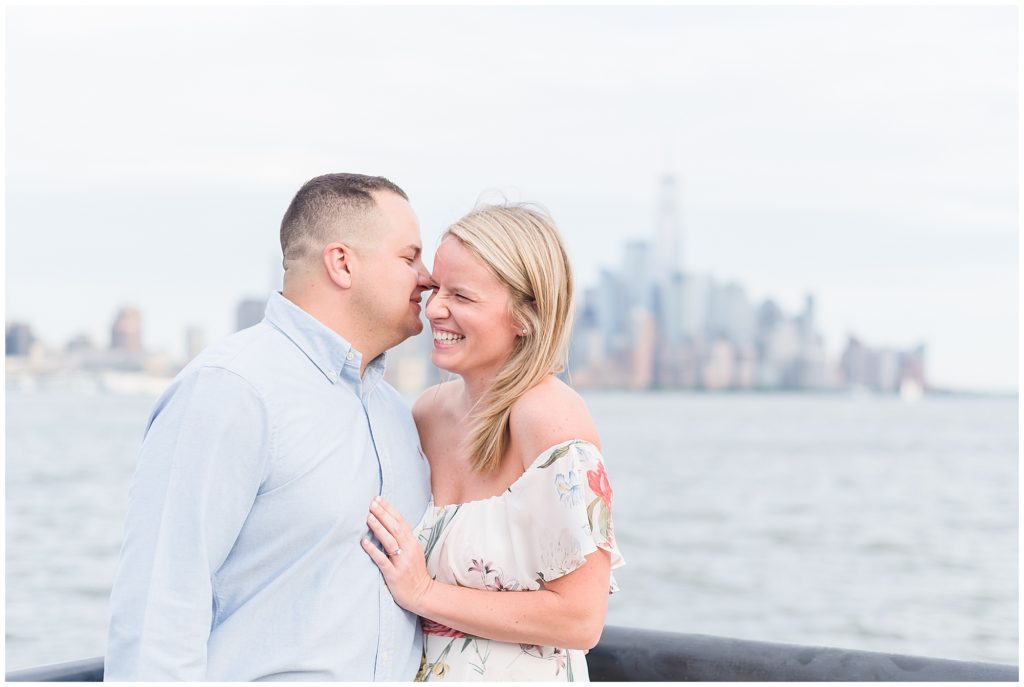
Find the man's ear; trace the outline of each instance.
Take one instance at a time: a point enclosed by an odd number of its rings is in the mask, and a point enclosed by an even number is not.
[[[329,278],[337,285],[342,288],[351,288],[352,282],[352,261],[354,256],[351,247],[342,243],[332,243],[325,246],[322,255],[323,262]]]

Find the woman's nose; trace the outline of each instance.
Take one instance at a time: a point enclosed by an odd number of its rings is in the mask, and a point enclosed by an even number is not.
[[[436,289],[428,298],[425,308],[425,312],[428,319],[433,320],[439,320],[447,317],[448,312],[441,299],[438,298]]]

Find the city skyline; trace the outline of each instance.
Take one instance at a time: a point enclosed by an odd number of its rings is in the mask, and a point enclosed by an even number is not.
[[[650,237],[625,242],[619,269],[602,266],[598,283],[585,286],[575,299],[575,314],[565,373],[572,384],[581,390],[596,389],[735,391],[869,391],[898,394],[912,400],[927,391],[941,391],[927,381],[927,345],[923,342],[909,350],[869,346],[860,337],[850,336],[840,359],[830,358],[819,330],[815,294],[806,293],[802,312],[791,317],[771,298],[757,304],[748,297],[745,284],[689,273],[684,268],[683,232],[679,217],[676,179],[668,173],[661,179],[657,213]],[[185,357],[174,359],[144,350],[140,312],[136,307],[121,307],[111,325],[109,348],[99,347],[85,335],[76,336],[59,356],[45,350],[26,322],[7,325],[7,355],[24,359],[19,369],[51,374],[78,371],[131,370],[158,375],[173,375],[201,351],[207,340],[205,329],[191,324],[185,331]],[[390,353],[387,377],[404,393],[420,393],[437,374],[430,361],[431,352],[422,335],[401,344]],[[265,299],[246,298],[236,302],[234,331],[242,331],[264,319]]]
[[[637,236],[619,243],[620,272],[601,264],[596,283],[578,284],[573,338],[568,369],[582,388],[726,390],[762,389],[823,390],[858,387],[885,392],[900,391],[903,365],[910,365],[910,379],[915,389],[1006,392],[1002,389],[948,388],[928,383],[925,372],[927,343],[919,337],[912,346],[897,344],[866,332],[849,331],[840,350],[835,343],[829,348],[818,330],[814,291],[804,292],[804,312],[794,317],[801,347],[809,346],[814,369],[795,373],[777,372],[768,380],[752,348],[755,321],[764,319],[766,309],[777,322],[788,319],[776,298],[768,296],[754,309],[748,285],[736,279],[721,279],[717,275],[688,273],[684,268],[684,241],[676,176],[670,173],[660,178],[655,217],[648,236]],[[141,312],[134,304],[122,302],[109,329],[110,346],[82,331],[57,347],[37,337],[49,353],[100,353],[86,367],[132,367],[160,374],[173,374],[212,341],[205,326],[187,323],[177,346],[167,341],[144,344]],[[628,311],[642,303],[650,320],[648,337],[666,339],[670,350],[657,351],[659,344],[648,340],[649,352],[640,355],[632,343],[619,345],[620,360],[590,351],[584,340],[593,329],[607,340],[599,346],[613,353],[615,332],[625,333],[636,314]],[[262,319],[266,298],[283,273],[276,262],[271,266],[266,297],[251,293],[234,302],[234,325],[213,340],[256,324]],[[657,299],[658,282],[695,285],[704,300],[699,304],[681,291],[674,298],[675,315],[665,315],[645,299]],[[411,342],[400,348],[399,365],[412,356],[429,365],[429,349]],[[30,322],[7,320],[15,341],[23,342],[34,338]],[[623,311],[602,325],[593,322],[612,300]],[[680,354],[698,366],[688,373],[657,371],[678,366]],[[635,371],[637,355],[649,357],[646,371]],[[417,369],[412,374],[415,379],[427,379],[430,373]],[[860,370],[852,380],[843,378],[852,366]],[[128,364],[124,354],[145,354]],[[145,363],[144,356],[156,354],[156,365]],[[758,338],[757,347],[773,346]],[[879,376],[879,363],[889,371]],[[737,329],[751,329],[737,337]],[[415,383],[406,390],[418,391]]]
[[[656,307],[637,312],[635,307],[647,297],[637,293],[619,301],[628,311],[613,313],[613,321],[601,323],[602,316],[595,313],[593,299],[599,288],[589,287],[576,307],[577,320],[569,351],[568,379],[581,390],[598,389],[733,391],[753,390],[897,392],[912,400],[925,391],[950,392],[926,382],[926,345],[922,342],[912,350],[901,351],[850,336],[840,359],[828,359],[821,345],[822,339],[815,327],[814,294],[807,294],[803,313],[790,318],[770,299],[754,310],[748,305],[744,285],[696,278],[706,299],[696,314],[684,308],[672,315]],[[129,384],[128,389],[153,388],[158,379],[173,376],[210,343],[205,329],[193,325],[184,329],[185,356],[169,355],[164,347],[148,348],[143,342],[143,313],[131,304],[118,310],[109,328],[109,345],[80,333],[61,347],[49,345],[35,336],[29,322],[8,321],[6,325],[5,354],[16,366],[8,372],[50,375],[117,372],[143,373],[154,377],[141,387]],[[387,376],[403,393],[420,393],[439,372],[430,362],[429,338],[421,333],[390,350]],[[234,332],[261,322],[265,301],[248,297],[236,303]],[[636,321],[639,314],[642,325],[639,348],[635,336],[617,341],[602,330],[625,319]],[[694,277],[678,271],[669,274],[673,283],[692,281]],[[686,305],[693,301],[683,296],[674,305]],[[745,326],[740,306],[751,319]],[[740,329],[749,328],[745,335],[737,336],[737,322]],[[716,313],[715,304],[729,306]]]
[[[668,170],[678,177],[684,263],[689,272],[744,283],[752,300],[774,299],[785,311],[798,311],[807,292],[816,294],[825,346],[838,356],[848,334],[899,349],[927,340],[929,376],[937,387],[1010,391],[1017,388],[1017,45],[1015,8],[899,7],[514,7],[510,8],[226,7],[10,7],[7,16],[7,321],[28,320],[42,339],[62,343],[85,331],[98,340],[121,304],[133,303],[144,313],[146,342],[184,353],[186,327],[200,327],[211,341],[230,332],[237,300],[269,293],[275,274],[277,223],[302,182],[328,170],[387,174],[406,189],[419,216],[428,261],[443,228],[483,198],[539,201],[551,211],[563,233],[581,286],[595,282],[630,240],[650,236],[656,218],[659,177]]]
[[[798,373],[801,380],[777,378],[766,380],[754,353],[742,350],[753,341],[754,318],[762,320],[767,309],[777,322],[788,319],[776,299],[767,296],[756,309],[752,306],[747,283],[710,274],[688,273],[684,268],[684,243],[676,177],[669,172],[660,178],[655,218],[648,234],[620,242],[621,271],[601,265],[597,282],[578,285],[573,338],[568,369],[582,388],[726,390],[765,389],[820,390],[859,387],[888,392],[900,391],[903,360],[907,355],[912,372],[910,379],[917,389],[951,390],[927,383],[925,372],[927,343],[919,337],[912,346],[901,346],[864,332],[848,332],[843,348],[827,347],[817,328],[814,292],[804,292],[804,312],[794,317],[801,346],[812,345],[815,370]],[[19,355],[24,355],[26,341],[44,343],[47,353],[100,354],[85,365],[86,369],[129,368],[161,374],[173,374],[212,341],[204,325],[186,324],[178,344],[143,342],[142,312],[132,303],[121,303],[109,328],[109,345],[83,331],[58,346],[34,336],[30,322],[8,320],[8,336],[21,343]],[[657,353],[653,339],[646,344],[654,347],[640,355],[631,344],[621,344],[617,353],[625,362],[590,352],[584,339],[595,329],[607,340],[600,347],[613,349],[615,332],[626,334],[632,316],[629,310],[642,303],[650,320],[648,336],[667,339],[672,350]],[[674,304],[677,314],[667,317],[644,299],[657,299],[658,282],[697,284],[703,300],[699,305],[680,291]],[[213,340],[256,324],[262,319],[266,296],[250,294],[237,300],[233,308],[233,326]],[[663,357],[676,358],[680,355],[698,358],[709,369],[688,373],[696,376],[686,381],[656,369],[673,365]],[[429,365],[429,350],[411,341],[400,349],[399,365],[411,357]],[[889,368],[886,382],[865,383],[865,363],[877,378],[878,359]],[[591,321],[614,300],[622,311],[602,326]],[[277,290],[275,272],[282,272],[275,262],[270,269],[269,290]],[[634,369],[638,355],[650,357],[643,372]],[[842,379],[850,366],[861,368],[855,380]],[[682,346],[683,340],[699,340],[701,352]],[[412,377],[426,380],[429,372],[416,369]],[[959,388],[967,393],[1004,390]],[[737,324],[737,319],[751,318],[747,324]],[[156,354],[155,365],[144,358]],[[752,328],[737,337],[736,330]],[[406,390],[418,391],[415,383]]]

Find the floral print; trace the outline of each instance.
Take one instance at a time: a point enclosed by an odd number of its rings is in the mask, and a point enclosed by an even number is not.
[[[430,576],[445,583],[498,592],[532,591],[585,565],[587,556],[602,548],[610,553],[613,570],[625,564],[614,543],[611,515],[612,490],[599,450],[589,442],[574,440],[552,447],[539,456],[509,490],[497,497],[442,507],[430,506],[415,530],[424,549]],[[417,681],[505,680],[588,681],[583,651],[488,640],[424,619],[424,657]],[[618,591],[613,574],[609,580],[609,592]]]
[[[486,585],[486,588],[493,591],[521,591],[520,584],[514,580],[503,581],[500,576],[495,576],[493,583]]]
[[[460,631],[448,627],[440,623],[435,622],[425,618],[421,618],[421,626],[424,633],[435,636],[452,637],[457,638],[467,636]]]
[[[548,573],[541,571],[536,574],[542,581],[549,581],[565,575],[580,567],[584,558],[578,540],[570,529],[562,529],[557,534],[557,539],[550,535],[545,536],[541,546],[540,560],[544,569]]]
[[[472,565],[467,569],[471,572],[479,572],[485,576],[493,572],[492,564],[488,562],[486,564],[481,558],[480,560],[472,559]]]
[[[569,506],[574,506],[578,504],[582,498],[581,493],[581,487],[575,471],[570,470],[567,475],[560,473],[556,475],[556,485],[559,495],[563,502]]]
[[[592,470],[587,472],[588,483],[591,489],[603,502],[610,510],[611,506],[612,490],[603,463],[599,463],[596,470]]]

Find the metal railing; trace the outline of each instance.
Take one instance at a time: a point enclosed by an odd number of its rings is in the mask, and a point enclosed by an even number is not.
[[[942,659],[865,651],[764,642],[696,634],[686,634],[609,626],[605,628],[601,641],[587,656],[591,679],[597,681],[998,681],[1018,682],[1018,667],[1014,665]]]
[[[587,656],[591,681],[600,681],[980,681],[1018,682],[1018,667],[1014,665],[932,658],[876,652],[773,643],[694,634],[675,633],[609,626],[605,628],[601,641]],[[6,681],[62,682],[67,681],[95,682],[103,679],[103,658],[96,658],[7,672]]]

